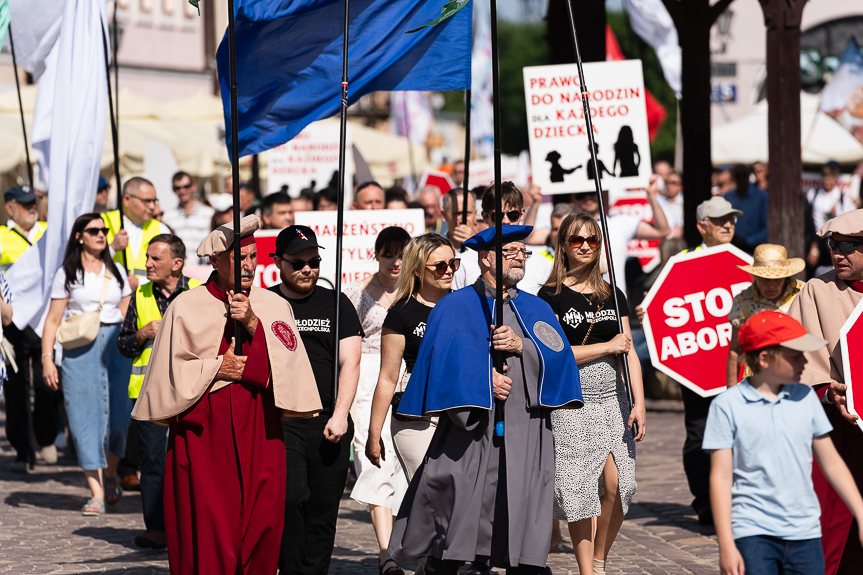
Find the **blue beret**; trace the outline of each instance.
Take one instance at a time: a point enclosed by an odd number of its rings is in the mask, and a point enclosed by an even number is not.
[[[97,186],[97,191],[109,188],[109,184],[106,179],[102,176],[100,175]]]
[[[466,247],[476,251],[493,249],[495,244],[495,227],[490,227],[471,237],[462,244]],[[531,234],[534,226],[514,225],[502,225],[502,244],[505,244],[516,241],[522,241]]]

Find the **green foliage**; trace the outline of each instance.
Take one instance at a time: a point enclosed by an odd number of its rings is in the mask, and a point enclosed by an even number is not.
[[[641,59],[642,63],[645,85],[658,102],[665,108],[668,115],[651,147],[651,156],[653,162],[664,160],[673,164],[675,151],[677,102],[675,95],[666,82],[654,50],[635,34],[631,27],[627,13],[608,11],[607,20],[615,34],[626,59]]]

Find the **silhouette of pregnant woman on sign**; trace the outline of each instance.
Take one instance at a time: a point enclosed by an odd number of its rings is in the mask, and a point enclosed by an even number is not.
[[[613,168],[616,172],[617,164],[620,163],[620,172],[618,177],[627,177],[638,176],[641,159],[638,147],[635,143],[632,131],[629,126],[623,125],[620,130],[617,141],[614,145],[615,157]]]
[[[568,170],[562,167],[559,162],[561,155],[556,151],[552,151],[547,154],[546,161],[551,163],[550,174],[550,181],[554,183],[559,183],[564,182],[564,176],[570,174],[582,166],[576,167]]]

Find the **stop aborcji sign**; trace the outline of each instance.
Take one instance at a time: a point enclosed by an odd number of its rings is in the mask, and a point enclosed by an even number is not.
[[[844,382],[847,386],[846,393],[848,412],[859,416],[859,414],[855,407],[855,397],[863,398],[863,352],[863,312],[863,300],[860,301],[840,331],[840,342],[843,361]],[[861,426],[859,418],[856,425]]]
[[[733,297],[751,285],[751,276],[736,266],[753,263],[752,257],[729,244],[677,254],[670,259],[643,302],[645,313],[643,324],[653,366],[703,397],[710,397],[726,389],[726,364],[732,332],[728,317],[732,305]]]

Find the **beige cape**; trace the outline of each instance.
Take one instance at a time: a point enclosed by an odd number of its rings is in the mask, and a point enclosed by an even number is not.
[[[230,385],[230,381],[215,379],[224,357],[218,354],[228,316],[226,304],[215,298],[204,285],[181,294],[168,308],[155,339],[149,366],[132,414],[133,419],[166,423],[194,405],[212,385],[212,392]],[[273,388],[276,406],[281,409],[283,418],[311,417],[323,410],[311,366],[297,328],[291,306],[282,298],[264,289],[253,287],[250,294],[252,309],[258,317],[265,334],[271,370],[270,382]]]
[[[853,311],[859,301],[863,298],[863,294],[857,292],[842,280],[837,278],[835,270],[808,281],[792,303],[788,313],[802,324],[811,335],[828,340],[828,345],[817,352],[804,354],[808,361],[800,382],[810,385],[828,383],[833,380],[844,384],[844,375],[840,341],[840,330]]]

